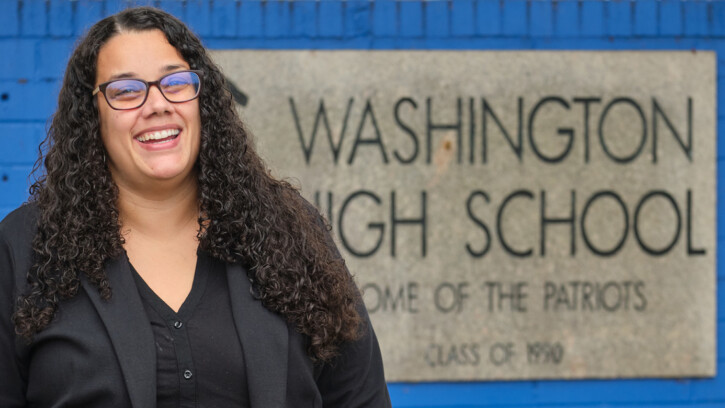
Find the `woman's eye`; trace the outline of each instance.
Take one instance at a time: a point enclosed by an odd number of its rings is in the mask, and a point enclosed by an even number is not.
[[[176,93],[181,91],[185,89],[189,84],[190,83],[180,80],[178,81],[174,81],[167,83],[163,86],[165,94],[166,93]]]
[[[109,88],[107,90],[107,95],[113,99],[126,99],[135,98],[143,95],[144,90],[136,86],[119,86],[115,87]]]
[[[118,93],[113,96],[113,99],[124,99],[124,100],[137,98],[141,96],[141,93],[135,90],[125,90]]]

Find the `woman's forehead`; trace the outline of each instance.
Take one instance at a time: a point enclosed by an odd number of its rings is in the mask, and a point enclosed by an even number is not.
[[[184,60],[176,48],[169,43],[164,33],[159,30],[147,30],[145,31],[124,31],[114,36],[101,47],[98,56],[96,81],[99,83],[118,78],[130,77],[153,80],[166,73],[178,69],[188,69],[189,65]]]

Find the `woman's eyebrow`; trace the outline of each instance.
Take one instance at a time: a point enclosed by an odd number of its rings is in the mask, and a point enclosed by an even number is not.
[[[109,80],[123,79],[132,78],[139,78],[138,74],[131,72],[125,72],[123,73],[115,74],[110,77]],[[180,69],[189,69],[185,66],[180,64],[171,64],[163,67],[161,70],[162,73],[165,73]]]
[[[112,75],[109,79],[109,81],[112,80],[130,78],[137,78],[137,76],[135,73],[131,72],[124,72],[126,73],[121,73]]]
[[[162,72],[168,72],[180,69],[188,69],[186,66],[178,64],[172,64],[170,65],[166,65],[162,70]]]

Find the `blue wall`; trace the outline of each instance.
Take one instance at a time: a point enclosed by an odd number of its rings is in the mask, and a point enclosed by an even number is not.
[[[44,136],[47,120],[53,111],[65,63],[76,38],[96,20],[133,4],[152,4],[164,8],[190,25],[210,48],[309,49],[510,49],[644,50],[663,49],[686,50],[714,50],[718,56],[718,135],[725,135],[725,89],[721,77],[725,72],[725,1],[638,0],[606,1],[544,0],[364,1],[278,1],[170,0],[166,1],[58,0],[0,0],[0,219],[27,197],[28,176],[37,154],[37,144]],[[394,407],[592,407],[596,406],[629,407],[725,407],[725,296],[718,294],[718,376],[713,379],[539,381],[460,383],[389,384]],[[725,170],[725,143],[718,143],[718,175]],[[725,224],[718,218],[718,248],[724,248]],[[725,282],[725,271],[721,261],[722,249],[718,255],[718,284]],[[718,198],[725,193],[725,188],[718,184]],[[718,199],[718,212],[722,212],[723,201]]]

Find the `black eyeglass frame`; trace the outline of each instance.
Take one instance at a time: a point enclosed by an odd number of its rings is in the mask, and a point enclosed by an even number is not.
[[[93,90],[92,95],[94,96],[99,93],[102,93],[109,107],[115,110],[129,110],[136,109],[144,105],[148,97],[152,85],[155,85],[164,98],[171,103],[184,103],[198,98],[202,87],[202,71],[198,70],[183,70],[168,73],[155,81],[147,81],[137,78],[123,78],[117,79],[100,84]],[[141,82],[145,84],[146,88],[145,96],[138,106],[130,108],[117,108],[109,101],[105,92],[107,87],[112,83],[119,81],[124,81],[127,80],[133,80]],[[196,74],[199,79],[199,86],[194,97],[181,101],[172,101],[166,96],[160,85],[161,81],[169,76],[180,73],[184,73],[185,72],[190,72]]]

